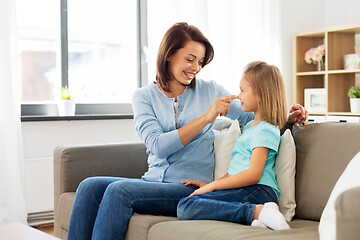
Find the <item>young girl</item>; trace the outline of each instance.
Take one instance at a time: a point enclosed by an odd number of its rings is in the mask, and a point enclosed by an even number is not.
[[[227,175],[208,184],[197,181],[188,180],[182,182],[185,186],[192,185],[199,187],[188,197],[182,198],[178,205],[178,219],[183,220],[217,220],[240,223],[254,226],[267,227],[276,230],[284,230],[290,228],[286,222],[277,205],[280,193],[275,178],[275,159],[280,143],[280,129],[284,126],[286,119],[286,107],[284,86],[281,74],[277,67],[261,62],[252,62],[246,67],[240,83],[240,93],[238,97],[241,102],[242,110],[246,112],[254,112],[255,118],[246,125],[241,136],[237,141],[232,153]]]

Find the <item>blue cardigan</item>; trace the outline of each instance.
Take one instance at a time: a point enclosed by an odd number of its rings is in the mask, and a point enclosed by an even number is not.
[[[173,182],[178,183],[185,180],[195,180],[207,183],[213,181],[214,161],[214,154],[213,149],[214,135],[212,129],[213,123],[209,124],[195,137],[187,144],[184,147],[181,142],[177,128],[183,127],[206,113],[216,98],[230,95],[228,91],[214,81],[205,81],[197,79],[195,88],[187,88],[183,94],[178,96],[178,101],[180,112],[176,127],[173,103],[175,99],[166,96],[153,84],[137,89],[133,95],[133,106],[135,126],[140,138],[144,143],[147,149],[149,169],[142,178],[148,181]],[[255,118],[253,113],[249,113],[243,112],[239,100],[236,99],[231,101],[228,117],[231,119],[238,119],[240,124],[244,125]]]

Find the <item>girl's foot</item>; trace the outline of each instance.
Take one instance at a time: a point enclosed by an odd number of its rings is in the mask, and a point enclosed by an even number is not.
[[[259,221],[261,222],[268,227],[274,230],[286,230],[290,229],[290,228],[286,221],[284,217],[279,210],[279,208],[277,204],[273,202],[267,202],[269,203],[265,203],[259,215]]]
[[[256,219],[252,221],[251,226],[254,227],[267,228],[267,226],[257,219]]]

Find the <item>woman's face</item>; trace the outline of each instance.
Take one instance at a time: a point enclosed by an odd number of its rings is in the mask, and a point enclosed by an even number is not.
[[[240,91],[239,98],[242,106],[242,110],[245,112],[256,112],[258,108],[257,98],[249,82],[246,78],[246,76],[245,76],[241,79],[240,84]]]
[[[169,57],[168,61],[170,64],[170,69],[176,83],[178,83],[184,86],[189,85],[196,75],[202,68],[203,63],[206,51],[205,46],[201,43],[193,41],[187,42],[183,48],[179,49],[173,54]]]

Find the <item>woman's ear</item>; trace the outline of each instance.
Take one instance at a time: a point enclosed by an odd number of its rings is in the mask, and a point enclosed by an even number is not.
[[[173,54],[174,53],[172,53],[168,55],[166,59],[167,62],[170,62],[172,58]]]

